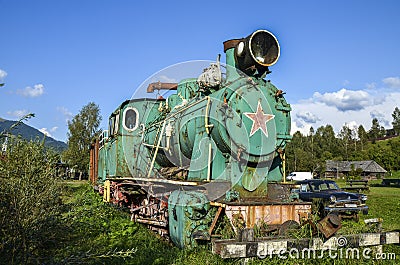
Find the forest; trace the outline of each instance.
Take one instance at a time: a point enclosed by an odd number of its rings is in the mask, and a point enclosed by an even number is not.
[[[366,131],[363,125],[353,129],[346,125],[342,127],[338,134],[335,133],[334,128],[330,125],[322,126],[315,130],[311,127],[307,136],[298,131],[294,133],[291,141],[288,145],[286,151],[286,172],[297,171],[310,171],[316,174],[322,175],[326,170],[325,165],[325,160],[350,161],[373,160],[387,170],[390,174],[400,169],[400,139],[399,135],[400,129],[400,111],[397,106],[392,114],[393,120],[392,124],[393,128],[388,130],[379,124],[378,119],[374,118],[370,130]]]

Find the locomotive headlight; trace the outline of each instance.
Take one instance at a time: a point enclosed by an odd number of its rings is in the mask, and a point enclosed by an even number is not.
[[[253,59],[259,64],[263,66],[270,66],[276,63],[280,55],[280,49],[279,44],[277,40],[273,34],[265,30],[259,30],[254,32],[249,39],[249,47],[250,53]]]
[[[280,55],[280,47],[278,42],[276,38],[273,34],[266,30],[258,30],[253,33],[247,37],[243,39],[234,40],[235,47],[236,67],[237,67],[248,74],[252,74],[255,68],[259,69],[259,72],[265,72],[268,67],[276,63]]]

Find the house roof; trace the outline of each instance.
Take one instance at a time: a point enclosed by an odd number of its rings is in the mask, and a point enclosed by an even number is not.
[[[331,172],[350,172],[352,169],[353,166],[354,170],[361,168],[363,172],[368,173],[386,173],[387,171],[379,165],[379,164],[372,160],[362,161],[339,161],[327,160],[326,163],[326,171]]]

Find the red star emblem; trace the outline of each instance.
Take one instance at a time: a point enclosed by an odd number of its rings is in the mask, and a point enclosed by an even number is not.
[[[268,114],[264,114],[263,110],[261,106],[260,102],[258,102],[257,111],[254,113],[247,112],[243,114],[253,121],[252,128],[251,127],[250,137],[257,131],[260,129],[264,134],[267,138],[268,136],[268,132],[266,127],[266,123],[271,120],[276,116],[274,115]]]

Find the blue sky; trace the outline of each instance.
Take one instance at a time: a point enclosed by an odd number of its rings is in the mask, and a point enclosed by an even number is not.
[[[0,0],[0,82],[7,84],[0,88],[0,117],[15,120],[24,113],[33,112],[37,116],[28,121],[29,125],[47,132],[56,139],[65,141],[67,137],[67,123],[86,103],[93,102],[99,105],[103,118],[102,127],[106,127],[108,115],[125,99],[129,99],[142,82],[159,70],[178,63],[193,60],[215,60],[218,53],[223,54],[223,40],[245,37],[257,29],[266,29],[274,33],[280,42],[281,56],[268,78],[279,88],[286,92],[286,99],[292,106],[292,128],[307,133],[311,125],[315,128],[331,123],[337,132],[346,123],[352,126],[362,124],[368,131],[372,118],[377,117],[386,128],[391,128],[392,112],[396,106],[400,107],[400,1],[251,1],[251,6],[244,1],[148,1],[74,0],[44,1]]]

